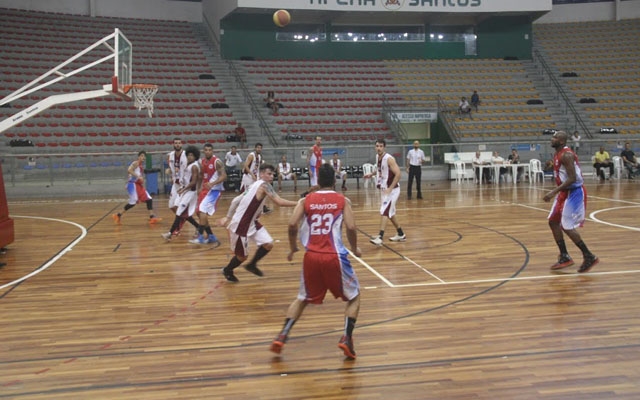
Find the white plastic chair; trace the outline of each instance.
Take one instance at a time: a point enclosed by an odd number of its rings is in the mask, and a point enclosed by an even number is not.
[[[363,175],[363,187],[367,189],[368,183],[371,183],[375,188],[376,170],[376,166],[370,163],[366,163],[362,165]],[[370,178],[366,176],[371,175]]]
[[[455,164],[455,169],[456,183],[461,183],[466,177],[466,167],[464,162],[460,161],[455,161],[454,166]]]
[[[532,159],[530,160],[529,171],[529,180],[532,184],[533,183],[537,182],[537,175],[539,174],[541,176],[541,180],[544,184],[544,170],[543,172],[541,161],[537,159]]]

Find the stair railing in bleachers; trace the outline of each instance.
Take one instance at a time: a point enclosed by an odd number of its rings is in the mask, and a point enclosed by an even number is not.
[[[393,134],[400,138],[403,142],[407,142],[408,135],[405,129],[402,124],[397,117],[397,113],[391,98],[387,96],[383,95],[382,100],[382,106],[383,116],[385,121]]]
[[[270,144],[274,147],[278,147],[278,141],[275,139],[267,121],[263,117],[260,110],[265,108],[263,107],[259,107],[254,100],[249,90],[245,84],[241,76],[234,63],[230,61],[226,61],[230,70],[236,81],[236,85],[242,90],[245,101],[250,106],[253,118],[258,120],[261,134],[267,136]]]
[[[455,143],[460,142],[461,134],[457,125],[455,121],[455,117],[451,115],[455,115],[456,111],[449,109],[439,94],[437,97],[437,103],[438,115],[450,136],[451,140]]]
[[[564,111],[572,114],[575,120],[577,130],[578,126],[582,131],[582,135],[588,138],[593,138],[593,135],[584,122],[579,113],[576,109],[559,82],[556,78],[540,51],[534,47],[533,50],[533,64],[535,67],[540,66],[543,79],[549,79],[552,85],[551,89],[555,89],[555,93],[559,99],[563,101],[566,108]]]
[[[268,123],[263,117],[260,110],[265,107],[258,107],[235,65],[231,60],[225,60],[231,73],[235,79],[237,87],[242,90],[245,102],[250,106],[253,118],[258,120],[259,127],[262,135],[266,136],[273,147],[278,147],[278,142],[273,135]],[[220,48],[220,42],[205,14],[203,16],[209,36],[218,49]]]

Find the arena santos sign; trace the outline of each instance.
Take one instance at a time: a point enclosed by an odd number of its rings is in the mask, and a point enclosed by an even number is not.
[[[325,11],[329,10],[340,11],[378,11],[383,12],[387,11],[402,12],[445,12],[449,13],[456,12],[476,12],[480,13],[487,12],[527,12],[552,11],[552,0],[426,0],[270,0],[270,7],[292,10],[318,10]],[[237,8],[264,8],[264,0],[237,0]]]

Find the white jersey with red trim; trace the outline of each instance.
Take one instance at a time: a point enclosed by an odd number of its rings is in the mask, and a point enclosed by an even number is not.
[[[389,188],[389,186],[393,181],[395,175],[389,167],[389,160],[394,158],[389,154],[385,152],[382,156],[376,155],[377,171],[377,183],[382,190]],[[395,187],[400,186],[397,183]]]
[[[268,196],[266,196],[261,200],[257,199],[257,192],[263,184],[268,184],[264,181],[259,179],[246,190],[235,211],[228,228],[232,232],[242,236],[250,236],[256,232],[262,225],[256,221],[263,209],[263,204]]]
[[[176,152],[172,150],[169,154],[169,162],[168,162],[171,174],[172,183],[180,183],[182,180],[182,176],[187,167],[188,163],[187,157],[185,151],[181,150],[180,155],[176,158]]]

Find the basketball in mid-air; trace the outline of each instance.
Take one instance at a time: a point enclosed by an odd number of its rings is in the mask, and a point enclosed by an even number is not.
[[[277,10],[273,15],[273,22],[279,27],[284,27],[289,24],[291,20],[291,16],[287,10],[284,10],[280,9],[282,10]]]

